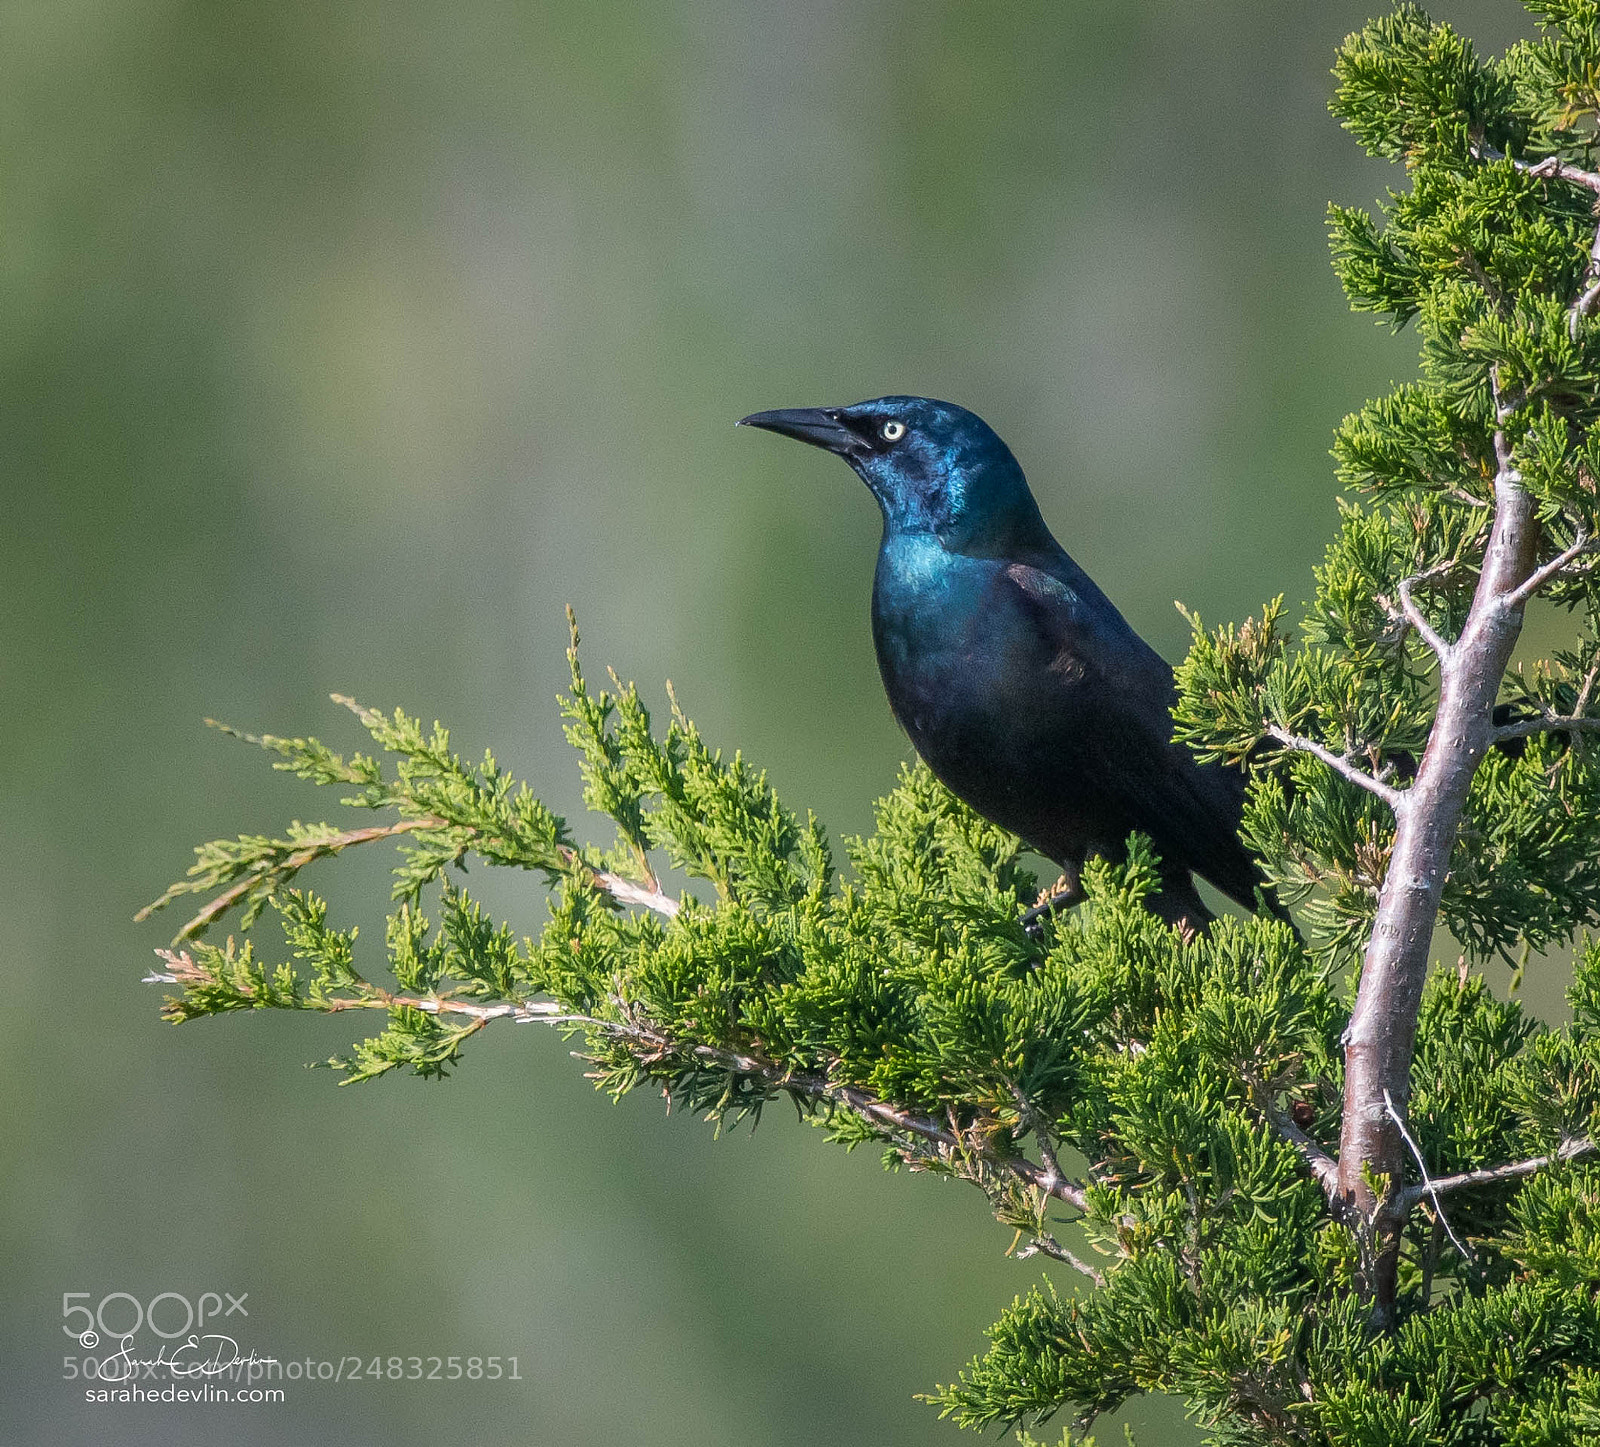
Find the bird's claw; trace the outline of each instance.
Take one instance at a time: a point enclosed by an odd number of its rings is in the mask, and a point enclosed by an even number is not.
[[[1021,921],[1025,932],[1032,938],[1040,938],[1043,932],[1043,919],[1072,907],[1081,902],[1084,897],[1078,880],[1064,872],[1054,884],[1040,891],[1034,905],[1022,914]]]

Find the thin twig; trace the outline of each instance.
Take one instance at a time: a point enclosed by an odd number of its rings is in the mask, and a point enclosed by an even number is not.
[[[1568,320],[1569,337],[1575,342],[1579,340],[1582,320],[1591,314],[1600,303],[1600,227],[1597,227],[1592,242],[1588,266],[1585,274],[1586,289],[1574,300],[1569,309]]]
[[[307,842],[276,863],[264,863],[214,898],[179,930],[176,939],[191,938],[202,931],[257,886],[275,877],[288,878],[319,858],[335,855],[348,847],[417,830],[447,827],[445,821],[430,816],[416,819],[402,819],[390,825],[354,829]],[[160,899],[140,910],[134,921],[141,922],[170,900],[181,886],[176,886]]]
[[[1523,720],[1498,727],[1491,733],[1491,741],[1496,744],[1511,740],[1548,732],[1575,732],[1600,730],[1600,718],[1550,715],[1537,718]]]
[[[1600,657],[1596,658],[1580,684],[1571,715],[1557,715],[1541,705],[1540,717],[1520,720],[1496,728],[1491,735],[1492,742],[1497,743],[1547,732],[1577,732],[1600,729],[1600,718],[1587,717],[1586,711],[1600,671]]]
[[[1031,1236],[1027,1245],[1012,1254],[1015,1260],[1024,1260],[1038,1254],[1042,1254],[1069,1265],[1090,1279],[1098,1286],[1104,1286],[1105,1280],[1103,1274],[1088,1264],[1047,1234]]]
[[[594,884],[620,904],[643,907],[670,919],[677,916],[681,908],[680,902],[662,892],[658,885],[654,888],[634,882],[612,872],[593,869],[584,862],[574,849],[562,847],[562,856],[571,865],[589,870]]]
[[[1279,1134],[1299,1152],[1316,1181],[1331,1201],[1336,1197],[1338,1185],[1338,1161],[1312,1137],[1272,1103],[1264,1086],[1257,1082],[1247,1082],[1251,1088],[1251,1093],[1255,1106]]]
[[[1041,1156],[1049,1173],[1056,1179],[1066,1179],[1060,1167],[1049,1130],[1019,1087],[1013,1083],[1007,1082],[1016,1103],[1022,1123],[1031,1131],[1038,1143]]]
[[[1291,733],[1270,725],[1266,730],[1267,735],[1289,750],[1306,753],[1318,759],[1345,779],[1379,798],[1398,814],[1404,806],[1404,792],[1389,785],[1355,764],[1348,755],[1337,754],[1312,739]]]
[[[1579,527],[1574,542],[1553,559],[1537,569],[1519,586],[1503,596],[1501,606],[1509,609],[1522,606],[1538,591],[1579,557],[1594,551],[1596,545],[1586,528]]]
[[[1430,1181],[1425,1178],[1424,1183],[1407,1188],[1402,1195],[1402,1203],[1408,1210],[1426,1196],[1434,1198],[1437,1206],[1437,1197],[1457,1190],[1522,1178],[1559,1163],[1590,1156],[1600,1150],[1600,1144],[1589,1138],[1577,1138],[1566,1141],[1552,1154],[1470,1171]]]
[[[1532,178],[1563,180],[1600,194],[1600,174],[1584,170],[1556,156],[1551,156],[1534,163],[1510,157],[1511,163],[1516,170]],[[1472,149],[1481,160],[1496,161],[1508,159],[1504,153],[1485,143],[1478,143]]]
[[[858,1087],[832,1081],[822,1074],[794,1072],[747,1054],[712,1046],[675,1044],[666,1037],[646,1027],[596,1019],[591,1022],[605,1032],[654,1047],[665,1053],[686,1052],[779,1089],[843,1106],[863,1118],[940,1146],[951,1152],[972,1154],[1078,1209],[1086,1210],[1085,1187],[1047,1167],[1042,1167],[1022,1157],[999,1156],[929,1118],[877,1099]]]
[[[176,940],[192,939],[262,883],[275,879],[285,880],[319,858],[335,855],[348,847],[409,832],[454,827],[445,819],[430,817],[397,820],[394,824],[356,829],[309,842],[277,862],[258,867],[207,903],[177,934]],[[681,903],[657,889],[651,889],[609,871],[593,868],[570,846],[559,846],[560,857],[570,867],[587,873],[595,886],[622,905],[646,908],[672,919],[680,912]],[[160,900],[144,908],[135,918],[142,921],[171,897],[171,891]],[[478,832],[468,827],[466,833],[475,836]]]
[[[1448,657],[1451,647],[1433,627],[1412,596],[1412,588],[1416,585],[1446,574],[1458,566],[1454,558],[1399,581],[1397,589],[1405,618],[1434,653],[1442,660]]]
[[[700,1046],[692,1052],[763,1080],[777,1088],[839,1103],[864,1118],[944,1146],[951,1151],[970,1153],[1080,1210],[1087,1210],[1085,1186],[1020,1157],[997,1156],[973,1146],[972,1142],[922,1117],[880,1101],[857,1088],[829,1082],[822,1076],[789,1074],[773,1066],[760,1067],[746,1058]]]
[[[592,1023],[590,1017],[563,1012],[561,1005],[551,1001],[504,1001],[488,1004],[447,995],[430,994],[423,996],[398,994],[373,986],[371,995],[337,996],[314,1002],[312,1008],[331,1014],[357,1009],[378,1009],[407,1008],[437,1016],[458,1015],[485,1023],[499,1019],[509,1019],[519,1023]],[[212,974],[197,963],[187,951],[157,949],[155,953],[168,965],[167,971],[153,971],[142,978],[142,983],[186,985],[211,982]]]
[[[1600,672],[1600,655],[1597,655],[1595,662],[1591,665],[1582,682],[1573,709],[1573,715],[1578,716],[1585,714],[1589,700]]]
[[[1416,1162],[1423,1178],[1421,1194],[1432,1197],[1437,1221],[1441,1223],[1446,1234],[1465,1260],[1476,1263],[1473,1254],[1455,1234],[1448,1221],[1439,1198],[1439,1190],[1429,1176],[1423,1155],[1394,1104],[1391,1094],[1386,1088],[1382,1093],[1387,1111]],[[1404,1202],[1408,1192],[1401,1196]]]
[[[398,995],[374,987],[368,995],[330,997],[311,1006],[330,1014],[352,1009],[411,1008],[438,1016],[460,1015],[484,1024],[496,1019],[582,1026],[640,1048],[657,1060],[673,1054],[692,1056],[761,1082],[773,1089],[839,1106],[874,1124],[941,1147],[946,1155],[970,1155],[1081,1211],[1086,1209],[1085,1185],[1065,1177],[1054,1162],[1043,1167],[1023,1157],[1002,1155],[929,1118],[878,1099],[856,1086],[833,1081],[823,1074],[792,1071],[759,1057],[714,1046],[675,1041],[654,1028],[626,1020],[617,1021],[566,1011],[556,1002],[509,1001],[487,1004],[446,995]],[[185,985],[210,981],[211,975],[185,952],[159,951],[169,970],[148,975],[145,982]],[[615,1001],[625,1013],[626,1002]]]
[[[1596,281],[1586,289],[1569,310],[1569,335],[1573,341],[1578,341],[1582,319],[1593,314],[1596,306],[1600,304],[1600,281]],[[1590,273],[1592,275],[1600,262],[1600,257],[1591,258]]]

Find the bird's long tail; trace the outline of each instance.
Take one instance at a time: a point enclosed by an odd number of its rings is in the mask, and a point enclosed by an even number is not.
[[[1192,934],[1207,934],[1215,917],[1201,898],[1190,873],[1163,871],[1162,888],[1145,899],[1146,908],[1170,925]],[[1084,898],[1081,888],[1064,877],[1054,889],[1046,892],[1022,917],[1024,927],[1031,933],[1037,932],[1043,919],[1071,908]],[[1263,884],[1257,887],[1257,909],[1265,911],[1289,926],[1303,945],[1304,937],[1287,909],[1270,886]]]

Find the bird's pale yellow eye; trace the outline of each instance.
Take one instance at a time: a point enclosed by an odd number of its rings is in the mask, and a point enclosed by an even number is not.
[[[881,429],[881,435],[887,441],[892,443],[901,439],[905,434],[907,429],[903,423],[897,420],[891,420],[884,423]]]

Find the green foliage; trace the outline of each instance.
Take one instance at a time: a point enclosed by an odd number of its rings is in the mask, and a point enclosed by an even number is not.
[[[642,1085],[727,1125],[782,1097],[842,1145],[877,1144],[889,1165],[957,1177],[980,1187],[1017,1250],[1077,1269],[1073,1292],[1048,1279],[1004,1311],[983,1354],[931,1400],[966,1427],[1020,1426],[1066,1414],[1066,1442],[1135,1393],[1177,1393],[1219,1444],[1600,1444],[1600,944],[1584,945],[1571,989],[1573,1024],[1555,1030],[1492,993],[1471,966],[1568,942],[1600,920],[1600,569],[1580,545],[1600,533],[1600,333],[1591,160],[1600,119],[1600,2],[1530,4],[1543,36],[1493,61],[1410,5],[1349,38],[1338,56],[1335,113],[1370,152],[1404,163],[1408,183],[1378,209],[1332,211],[1333,262],[1353,306],[1419,335],[1422,375],[1343,421],[1333,452],[1349,498],[1296,629],[1281,598],[1249,622],[1195,633],[1178,678],[1177,730],[1199,753],[1251,771],[1244,835],[1313,933],[1310,947],[1278,920],[1227,918],[1199,938],[1171,931],[1141,905],[1159,876],[1147,845],[1135,838],[1122,866],[1090,861],[1078,909],[1024,928],[1037,888],[1016,840],[972,814],[920,767],[906,769],[838,870],[820,824],[784,808],[758,769],[711,749],[676,705],[658,728],[633,685],[591,690],[573,645],[565,716],[590,808],[612,826],[607,843],[589,847],[493,759],[464,763],[441,728],[351,705],[375,751],[342,756],[315,739],[253,738],[282,769],[387,819],[363,828],[323,824],[211,843],[153,909],[192,892],[210,897],[162,956],[173,1022],[247,1009],[373,1012],[377,1031],[328,1063],[353,1082],[403,1068],[432,1079],[456,1068],[472,1035],[498,1020],[546,1021],[580,1042],[596,1086],[618,1096]],[[1477,768],[1440,906],[1465,955],[1429,981],[1422,1003],[1405,1118],[1414,1159],[1398,1181],[1399,1302],[1379,1323],[1362,1294],[1363,1242],[1323,1179],[1341,1132],[1349,966],[1369,936],[1390,857],[1396,805],[1430,742],[1441,679],[1432,633],[1452,638],[1467,617],[1501,491],[1514,477],[1537,502],[1542,562],[1573,550],[1544,592],[1571,628],[1569,647],[1503,680],[1500,743]],[[351,847],[387,838],[399,847],[383,951],[372,959],[298,875]],[[550,889],[541,925],[489,918],[453,872],[470,857],[539,874]],[[205,933],[235,911],[241,936],[270,908],[283,947]]]
[[[281,887],[269,896],[289,958],[268,968],[248,943],[194,941],[167,956],[173,1021],[249,1008],[381,1011],[385,1028],[330,1063],[353,1082],[403,1067],[427,1078],[448,1074],[472,1035],[496,1019],[545,1019],[581,1037],[596,1085],[618,1095],[647,1084],[681,1106],[731,1123],[783,1095],[844,1145],[878,1142],[892,1164],[973,1181],[1032,1249],[1060,1255],[1063,1227],[1082,1237],[1101,1284],[1082,1296],[1037,1289],[1004,1313],[987,1353],[933,1400],[969,1427],[1042,1420],[1065,1408],[1080,1427],[1139,1391],[1179,1392],[1222,1441],[1361,1441],[1395,1414],[1440,1425],[1415,1441],[1452,1441],[1444,1427],[1533,1411],[1496,1384],[1538,1383],[1537,1412],[1566,1423],[1590,1400],[1587,1302],[1600,1267],[1600,1170],[1584,1164],[1454,1197],[1451,1225],[1471,1238],[1469,1259],[1419,1215],[1405,1242],[1406,1324],[1393,1345],[1376,1347],[1352,1288],[1352,1259],[1297,1151],[1271,1125],[1272,1115],[1298,1104],[1321,1139],[1337,1133],[1343,988],[1286,927],[1268,918],[1221,920],[1209,936],[1185,939],[1140,907],[1157,878],[1148,850],[1086,870],[1087,904],[1031,937],[1019,921],[1036,888],[1013,839],[975,816],[917,766],[879,803],[874,834],[847,842],[850,878],[834,873],[819,826],[794,822],[757,772],[708,750],[680,714],[658,737],[633,689],[589,695],[575,665],[569,709],[595,798],[606,802],[620,842],[612,851],[512,854],[504,800],[524,797],[496,771],[492,788],[408,718],[358,712],[393,768],[367,772],[405,818],[425,810],[481,831],[498,862],[545,868],[554,881],[546,924],[534,940],[490,920],[462,888],[440,876],[437,925],[416,908],[414,845],[399,857],[384,957],[363,965],[354,931],[335,928],[319,895]],[[1575,1027],[1551,1032],[1455,971],[1435,978],[1422,1015],[1412,1119],[1430,1173],[1439,1177],[1550,1149],[1591,1129],[1600,1098],[1600,946],[1589,951],[1574,987]],[[706,899],[684,894],[675,915],[619,907],[604,872],[628,856],[638,889],[660,890],[649,865],[658,850],[710,885]],[[1088,1184],[1073,1206],[1013,1170],[1042,1156],[1082,1161]],[[1533,1323],[1513,1361],[1483,1345],[1520,1312]],[[335,757],[307,739],[292,759]],[[544,839],[565,839],[565,823],[549,820]]]
[[[1312,740],[1392,785],[1408,779],[1429,736],[1437,694],[1437,661],[1423,634],[1404,617],[1403,580],[1428,624],[1448,639],[1465,619],[1493,516],[1499,429],[1511,464],[1540,505],[1544,559],[1599,531],[1600,324],[1574,301],[1591,281],[1595,192],[1586,184],[1531,169],[1546,161],[1587,164],[1596,126],[1594,20],[1589,6],[1530,6],[1548,27],[1543,38],[1485,64],[1463,38],[1408,5],[1349,38],[1339,54],[1334,112],[1372,154],[1405,162],[1410,189],[1390,193],[1378,218],[1350,207],[1332,211],[1333,262],[1353,306],[1420,329],[1423,375],[1345,419],[1333,448],[1341,480],[1364,500],[1347,503],[1296,637],[1276,604],[1256,623],[1207,635],[1200,626],[1180,675],[1179,733],[1205,753],[1235,761],[1264,758],[1278,746],[1274,731]],[[1478,772],[1443,899],[1442,920],[1475,960],[1547,949],[1600,919],[1600,786],[1591,737],[1556,732],[1497,751]],[[1255,779],[1245,829],[1284,895],[1302,902],[1324,945],[1346,956],[1367,939],[1392,837],[1392,814],[1379,800],[1300,751]],[[1600,644],[1600,575],[1591,556],[1552,580],[1547,596],[1581,617],[1573,648],[1506,684],[1502,698],[1511,717],[1594,715]]]

